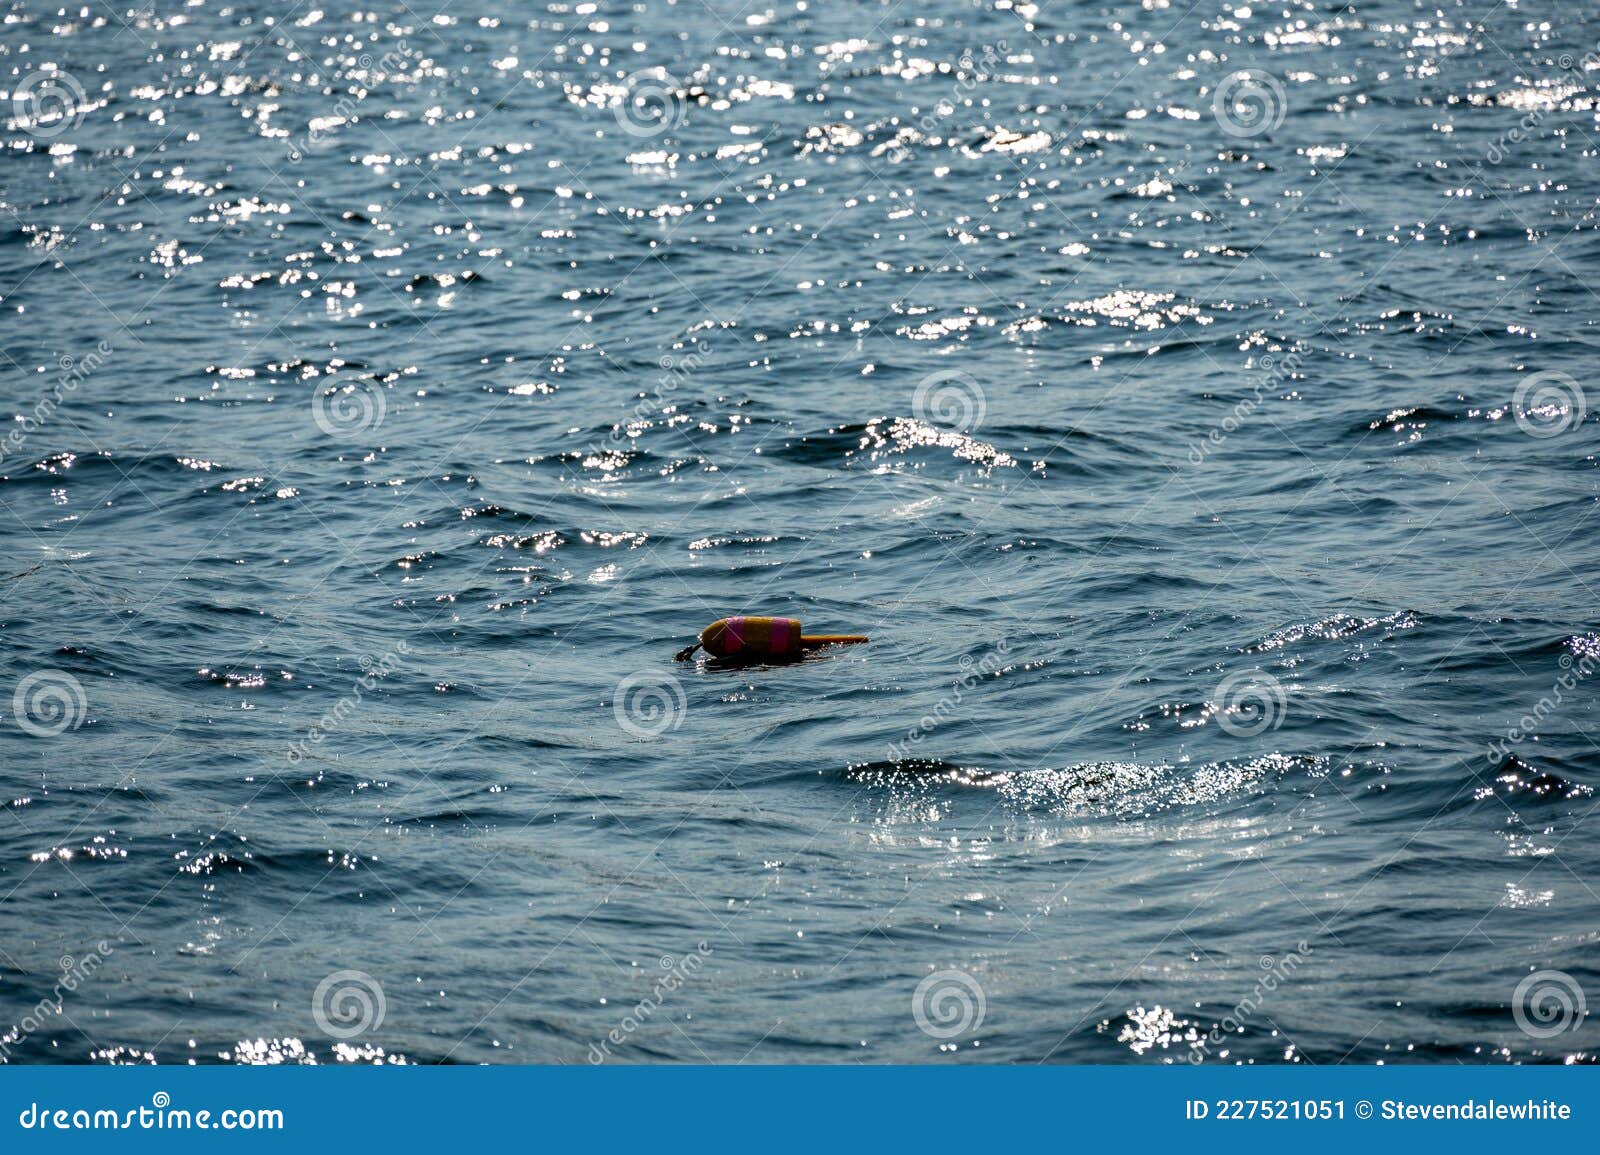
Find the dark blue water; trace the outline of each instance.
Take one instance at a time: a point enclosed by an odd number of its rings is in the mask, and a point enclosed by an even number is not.
[[[5,154],[0,169],[0,536],[0,1056],[11,1061],[601,1061],[1542,1062],[1594,1056],[1600,907],[1596,418],[1598,19],[1578,4],[852,3],[234,4],[61,5],[11,0],[0,28]],[[764,611],[873,640],[787,666],[723,669],[670,657],[715,617]]]

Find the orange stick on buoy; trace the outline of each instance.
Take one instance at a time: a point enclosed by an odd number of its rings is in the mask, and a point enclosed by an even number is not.
[[[716,620],[702,631],[698,642],[677,653],[675,660],[688,660],[701,647],[713,657],[749,660],[790,660],[800,657],[804,651],[825,646],[865,643],[870,639],[864,635],[805,635],[800,620],[788,618],[753,617],[735,617]]]

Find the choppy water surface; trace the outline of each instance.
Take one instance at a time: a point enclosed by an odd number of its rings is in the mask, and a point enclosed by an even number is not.
[[[10,0],[0,25],[5,154],[0,173],[3,609],[0,613],[0,1031],[10,1061],[704,1061],[1475,1062],[1588,1060],[1600,1037],[1578,999],[1600,997],[1595,672],[1600,660],[1594,334],[1600,20],[1580,5],[1464,3],[715,3],[62,5]],[[873,639],[793,666],[730,670],[669,660],[710,619],[761,610]]]

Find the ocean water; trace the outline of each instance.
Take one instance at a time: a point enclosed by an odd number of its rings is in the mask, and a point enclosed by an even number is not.
[[[1582,6],[1527,3],[734,3],[45,3],[10,0],[0,27],[0,401],[0,1058],[14,1062],[1564,1062],[1595,1056],[1600,920],[1596,404],[1600,19]],[[788,665],[729,668],[671,658],[715,617],[765,612],[872,639]]]

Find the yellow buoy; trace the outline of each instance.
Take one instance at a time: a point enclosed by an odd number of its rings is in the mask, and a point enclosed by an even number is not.
[[[687,660],[701,647],[713,657],[752,661],[797,659],[807,650],[829,645],[865,643],[870,639],[864,635],[805,635],[799,619],[741,616],[716,620],[701,632],[699,641],[676,654],[676,660]]]

